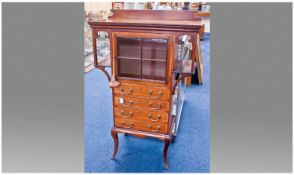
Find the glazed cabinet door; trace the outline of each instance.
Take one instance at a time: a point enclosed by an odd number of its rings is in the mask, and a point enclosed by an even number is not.
[[[168,39],[142,39],[142,79],[149,79],[154,80],[165,81],[167,76],[166,74],[167,70],[168,52]]]
[[[113,57],[115,65],[114,64],[115,74],[119,79],[131,79],[151,81],[157,81],[166,83],[168,79],[170,69],[170,65],[172,49],[172,35],[161,34],[143,33],[114,32],[113,33],[113,39],[114,57]]]
[[[117,68],[118,76],[121,77],[138,78],[138,80],[141,76],[141,40],[138,38],[121,37],[117,37],[113,39],[116,40],[117,46],[114,47],[114,49],[117,49],[117,54],[115,59],[117,64]]]

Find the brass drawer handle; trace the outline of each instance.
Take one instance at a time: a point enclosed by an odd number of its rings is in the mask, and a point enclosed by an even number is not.
[[[151,90],[149,90],[149,96],[154,99],[156,99],[162,97],[162,92],[160,91],[158,92],[158,96],[152,96],[153,91]]]
[[[129,104],[121,104],[120,102],[120,105],[127,107],[129,107],[133,105],[133,101],[131,100],[130,99]]]
[[[130,121],[129,126],[124,125],[127,124],[123,121],[122,120],[121,124],[123,128],[128,128],[128,129],[133,127],[133,122],[131,122]]]
[[[160,115],[157,115],[156,119],[153,119],[151,114],[148,114],[148,118],[152,121],[159,121],[161,117]]]
[[[158,124],[157,129],[158,130],[153,130],[151,129],[152,127],[150,123],[147,127],[149,129],[150,129],[151,132],[159,132],[161,128]]]
[[[129,116],[125,116],[124,113],[126,113],[122,110],[119,112],[121,113],[123,118],[131,118],[133,116],[133,112],[129,112]]]
[[[154,110],[158,110],[161,109],[161,104],[159,102],[158,107],[155,108],[153,107],[152,106],[152,102],[149,102],[148,106],[152,107],[152,108],[150,109]]]
[[[132,87],[131,89],[130,87],[129,92],[125,93],[124,92],[125,90],[124,89],[120,89],[121,93],[124,95],[130,95],[133,91]]]

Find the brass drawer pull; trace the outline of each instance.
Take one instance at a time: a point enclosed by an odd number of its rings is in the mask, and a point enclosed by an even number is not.
[[[160,115],[157,115],[156,119],[153,119],[151,114],[148,114],[148,118],[152,121],[159,121],[161,117]]]
[[[121,104],[120,102],[120,105],[127,107],[129,107],[133,105],[133,101],[131,100],[130,99],[129,104]]]
[[[152,96],[153,91],[151,90],[149,90],[149,96],[154,99],[156,99],[162,97],[162,92],[160,91],[158,92],[158,96]]]
[[[151,132],[159,132],[161,128],[158,124],[157,129],[158,130],[151,130],[152,127],[150,123],[147,127],[149,129],[150,129]]]
[[[129,126],[124,125],[127,124],[123,121],[122,120],[121,124],[123,128],[128,128],[128,129],[133,127],[133,122],[131,122],[130,121]]]
[[[133,116],[133,112],[129,112],[129,116],[125,116],[124,113],[126,113],[122,110],[119,112],[121,113],[123,118],[131,118]]]
[[[131,89],[130,87],[129,92],[125,93],[124,92],[125,90],[124,89],[120,89],[121,93],[124,95],[130,95],[133,91],[132,87]]]
[[[152,108],[150,109],[154,110],[158,110],[161,109],[161,104],[159,102],[158,107],[155,108],[153,107],[152,106],[152,102],[149,102],[148,106],[152,107]]]

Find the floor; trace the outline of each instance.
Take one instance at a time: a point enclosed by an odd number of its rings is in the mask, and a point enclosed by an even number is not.
[[[86,73],[84,77],[84,88],[85,138],[85,172],[98,172],[167,172],[171,173],[178,172],[201,172],[205,173],[209,172],[210,166],[210,161],[209,157],[210,153],[210,83],[210,35],[205,32],[205,39],[201,41],[204,69],[204,85],[192,85],[186,89],[186,97],[183,108],[181,121],[175,143],[170,144],[168,153],[169,169],[165,170],[163,167],[163,159],[162,157],[163,145],[162,141],[149,138],[143,139],[132,136],[119,135],[119,149],[115,160],[111,160],[113,149],[113,141],[109,131],[113,125],[112,110],[112,103],[111,90],[108,86],[107,79],[101,71],[95,70]]]

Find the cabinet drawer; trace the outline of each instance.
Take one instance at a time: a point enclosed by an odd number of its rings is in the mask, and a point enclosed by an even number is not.
[[[168,122],[168,114],[167,112],[153,111],[148,111],[131,109],[123,108],[115,108],[114,111],[114,116],[118,118],[123,118],[135,120],[140,120],[149,122],[154,123],[159,123],[157,122],[166,123]]]
[[[130,97],[142,98],[149,99],[162,100],[166,100],[170,99],[170,90],[164,87],[156,87],[140,85],[126,84],[122,84],[121,86],[114,88],[114,94],[117,95],[125,97],[125,96]]]
[[[136,109],[140,109],[154,111],[169,111],[170,107],[170,105],[168,101],[149,100],[143,99],[134,98],[124,97],[123,99],[124,103],[120,103],[120,96],[115,96],[114,99],[114,103],[115,107],[119,107]]]
[[[167,133],[168,131],[168,124],[166,123],[155,123],[157,124],[150,122],[146,122],[135,120],[120,118],[115,118],[115,126],[117,127],[130,129],[142,131],[157,133],[162,133],[160,134]]]

